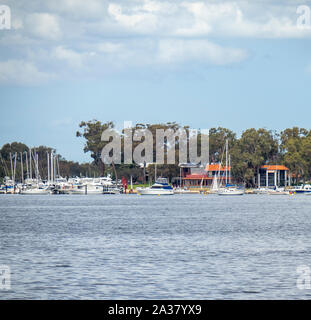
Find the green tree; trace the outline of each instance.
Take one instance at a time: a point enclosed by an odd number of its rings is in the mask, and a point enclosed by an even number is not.
[[[257,130],[253,128],[243,132],[241,138],[236,143],[231,152],[232,160],[232,172],[234,177],[243,182],[248,186],[255,186],[255,175],[261,166],[275,160],[278,154],[278,140],[273,132],[262,128]]]
[[[223,153],[224,147],[226,140],[228,140],[228,144],[231,150],[232,149],[233,149],[237,140],[236,138],[236,134],[232,131],[229,129],[219,127],[217,128],[211,128],[209,131],[209,142],[210,156],[211,162],[219,163],[217,162],[221,161],[221,158]]]
[[[311,165],[310,161],[311,149],[311,138],[310,131],[303,128],[293,127],[294,128],[287,129],[281,132],[281,145],[280,145],[283,156],[284,165],[288,166],[291,171],[294,175],[294,182],[298,183],[301,178],[305,184],[306,178],[310,178],[310,169]]]
[[[103,123],[97,120],[94,120],[86,122],[82,121],[79,126],[83,131],[77,131],[76,134],[77,137],[83,137],[85,140],[84,153],[90,152],[95,164],[99,167],[102,176],[106,175],[105,174],[105,165],[101,159],[101,153],[103,148],[107,142],[101,141],[101,137],[104,130],[114,128],[113,122],[109,122]]]

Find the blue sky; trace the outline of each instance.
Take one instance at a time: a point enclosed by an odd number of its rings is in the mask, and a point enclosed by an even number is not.
[[[75,137],[79,122],[85,120],[115,121],[119,126],[126,120],[151,123],[175,121],[196,129],[223,126],[231,129],[240,134],[244,129],[252,127],[282,130],[287,127],[298,126],[310,128],[311,82],[311,28],[297,28],[297,7],[303,4],[311,7],[311,1],[261,1],[248,3],[244,1],[109,1],[92,1],[69,0],[48,2],[34,1],[2,1],[11,8],[12,20],[12,30],[0,30],[0,106],[1,110],[0,145],[7,142],[20,141],[32,146],[43,145],[51,146],[68,159],[79,161],[88,161],[90,156],[83,154],[83,140]]]

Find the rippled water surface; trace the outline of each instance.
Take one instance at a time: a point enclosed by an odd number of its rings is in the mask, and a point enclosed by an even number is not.
[[[11,291],[0,290],[0,299],[290,299],[311,298],[311,290],[299,290],[296,285],[298,275],[296,271],[297,267],[303,265],[311,267],[311,196],[288,196],[246,195],[242,197],[220,197],[216,195],[185,195],[146,197],[133,195],[63,196],[36,196],[0,195],[0,265],[8,265],[11,269]]]

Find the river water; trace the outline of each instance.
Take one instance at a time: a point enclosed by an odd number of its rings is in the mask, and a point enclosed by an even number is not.
[[[0,299],[289,299],[311,299],[311,290],[297,288],[297,266],[311,267],[311,196],[301,195],[290,196],[252,195],[233,197],[220,197],[216,195],[185,195],[163,196],[111,195],[84,196],[74,195],[27,196],[16,195],[0,195],[0,265],[9,266],[11,271],[11,290],[0,290]]]

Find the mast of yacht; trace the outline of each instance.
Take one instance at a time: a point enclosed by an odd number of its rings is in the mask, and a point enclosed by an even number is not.
[[[229,182],[231,185],[231,156],[229,153]]]
[[[24,153],[20,152],[21,162],[21,181],[23,185],[24,183],[24,174],[23,159],[23,154]]]
[[[29,152],[29,163],[30,175],[30,179],[32,182],[32,151],[30,147]]]
[[[13,183],[15,187],[15,183],[16,171],[16,166],[17,156],[17,152],[15,152],[14,167],[14,172]]]
[[[12,154],[10,151],[10,158],[11,172],[11,179],[13,182],[13,165],[12,158]]]
[[[57,171],[58,175],[57,175],[59,179],[60,175],[59,160],[59,155],[57,155]],[[95,178],[95,171],[94,173],[94,180]]]
[[[225,176],[226,186],[228,183],[228,138],[226,141],[226,159],[225,172]]]
[[[57,172],[56,167],[57,169],[56,164],[57,158],[56,154],[53,158],[53,163],[54,167],[53,170],[54,176],[53,179],[55,183],[56,181]]]
[[[27,180],[29,180],[29,173],[28,158],[28,153],[26,150],[25,152],[26,158],[25,156],[26,164],[27,176]]]
[[[53,158],[53,154],[51,151],[51,161],[50,165],[51,169],[51,181],[52,185],[54,181],[54,172],[53,168],[54,170]]]
[[[36,151],[36,164],[37,178],[37,185],[39,185],[39,171],[38,158],[38,154]]]
[[[47,154],[47,174],[48,172],[47,179],[47,183],[49,186],[50,182],[50,159],[49,159],[50,157],[48,151]]]

